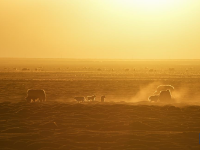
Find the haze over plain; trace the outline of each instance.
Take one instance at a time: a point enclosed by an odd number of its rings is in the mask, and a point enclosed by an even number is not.
[[[3,0],[0,3],[0,41],[1,57],[23,57],[27,58],[31,57],[38,58],[82,58],[135,59],[199,59],[200,37],[200,32],[199,28],[200,22],[200,1],[196,0],[133,0],[89,0],[85,1],[79,0],[66,0],[54,1],[45,0],[41,1],[37,0],[22,0],[18,1],[12,0],[7,1]]]

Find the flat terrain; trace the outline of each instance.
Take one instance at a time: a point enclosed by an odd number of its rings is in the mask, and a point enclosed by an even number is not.
[[[0,59],[0,149],[4,150],[24,150],[28,149],[33,150],[66,150],[89,149],[93,150],[140,149],[200,149],[199,143],[200,123],[200,61],[196,60],[168,61],[154,61],[96,60],[76,60],[54,59]],[[157,86],[163,84],[172,85],[176,88],[172,94],[174,101],[172,104],[154,103],[147,101],[148,97],[153,94]],[[25,101],[26,94],[28,89],[45,89],[48,100],[44,103],[37,102],[29,103]],[[73,98],[76,96],[86,96],[94,94],[97,96],[95,102],[91,102],[77,103]],[[106,95],[106,103],[100,103],[100,96]]]
[[[199,149],[200,113],[200,107],[198,106],[179,107],[171,106],[164,106],[134,105],[118,103],[94,103],[96,104],[88,103],[82,104],[72,103],[48,102],[43,104],[37,103],[32,103],[28,104],[23,102],[19,103],[0,103],[1,120],[0,129],[0,145],[1,149],[24,149],[37,150],[35,149],[46,150],[90,149],[92,150],[96,149],[109,150],[115,149],[119,150],[124,149],[178,149],[182,150],[187,149]]]

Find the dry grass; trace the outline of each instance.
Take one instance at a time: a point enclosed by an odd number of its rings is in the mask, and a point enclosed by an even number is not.
[[[28,103],[21,102],[17,103],[0,103],[1,121],[0,128],[1,132],[0,141],[0,145],[1,149],[7,148],[20,150],[23,149],[37,150],[35,149],[57,149],[61,150],[70,149],[97,149],[99,148],[107,150],[116,149],[131,149],[135,148],[142,149],[169,149],[170,147],[174,149],[199,149],[198,141],[200,128],[200,107],[198,106],[177,107],[173,106],[135,105],[115,103],[106,103],[102,104],[98,103],[94,104],[85,104],[52,102],[48,102],[44,104],[40,103]]]
[[[186,61],[178,62],[179,66],[171,62],[162,62],[162,64],[155,62],[136,62],[116,61],[112,62],[86,61],[81,62],[77,61],[55,61],[55,64],[40,60],[34,61],[27,64],[23,60],[11,64],[1,63],[6,60],[0,60],[0,143],[0,149],[33,150],[68,150],[89,149],[93,150],[150,149],[199,149],[200,117],[199,95],[200,83],[199,70],[200,72],[199,62],[194,62]],[[160,84],[169,84],[175,86],[175,92],[171,94],[175,100],[174,104],[151,103],[147,101],[148,96],[153,93]],[[26,95],[27,89],[45,89],[47,96],[47,103],[26,103],[24,99]],[[86,102],[78,104],[73,98],[76,96],[85,96],[94,94],[97,96],[97,102]],[[106,103],[100,103],[100,95],[106,95]],[[26,68],[30,68],[30,71],[12,70],[12,68]],[[39,67],[44,70],[37,71],[33,69]],[[157,72],[149,72],[149,69],[153,69]],[[168,68],[174,68],[172,71]]]

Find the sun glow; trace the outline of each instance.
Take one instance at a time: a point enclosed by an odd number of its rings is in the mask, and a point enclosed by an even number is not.
[[[175,5],[176,5],[179,0],[115,0],[115,3],[120,5],[122,7],[130,8],[130,7],[140,11],[148,12],[151,11],[155,12],[162,11],[168,9],[169,9]]]
[[[84,0],[62,0],[58,1],[54,0],[22,0],[18,1],[14,0],[0,0],[0,14],[0,47],[1,53],[0,57],[13,57],[56,58],[97,58],[120,59],[184,59],[188,58],[196,59],[200,59],[200,29],[200,0]]]
[[[135,4],[141,7],[152,9],[157,8],[163,7],[167,7],[170,6],[171,3],[172,5],[172,1],[168,0],[135,0],[135,2],[134,0]]]

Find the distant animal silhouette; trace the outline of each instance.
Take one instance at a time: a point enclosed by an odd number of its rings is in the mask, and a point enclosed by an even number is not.
[[[155,91],[154,95],[156,95],[160,94],[161,91],[169,90],[171,93],[174,89],[175,88],[171,85],[161,85],[159,86],[158,86],[156,91]]]
[[[85,97],[74,97],[75,100],[79,102],[84,102],[85,101]]]
[[[152,96],[151,96],[147,99],[152,102],[157,102],[159,99],[159,95],[154,95]]]
[[[87,96],[88,101],[95,101],[95,97],[97,96],[94,95],[92,96]]]
[[[171,72],[174,72],[176,70],[173,68],[169,68],[170,73]]]
[[[130,69],[125,69],[126,72],[130,71]]]
[[[35,90],[29,89],[27,92],[27,97],[26,98],[27,102],[31,102],[32,99],[35,103],[35,100],[39,99],[40,102],[42,102],[46,101],[46,94],[44,90]]]
[[[103,95],[102,97],[101,95],[101,102],[105,102],[105,98],[107,98]]]
[[[22,68],[22,71],[29,71],[31,69],[26,68]]]
[[[152,102],[159,102],[157,101],[164,102],[169,102],[173,99],[172,98],[170,90],[163,90],[165,91],[161,91],[159,95],[154,95],[149,97],[148,100]]]
[[[155,72],[157,71],[153,69],[149,69],[149,72],[153,73],[151,72]]]
[[[172,100],[172,99],[171,95],[170,90],[165,90],[167,91],[161,91],[159,96],[159,100],[162,102],[168,102]]]

